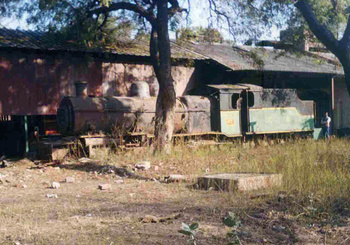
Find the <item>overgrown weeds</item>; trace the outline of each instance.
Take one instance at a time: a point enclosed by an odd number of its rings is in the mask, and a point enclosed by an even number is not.
[[[276,195],[282,191],[288,196],[293,196],[298,203],[307,210],[307,215],[312,215],[318,212],[325,213],[340,213],[347,216],[349,211],[347,203],[350,189],[350,139],[332,139],[332,141],[315,141],[311,139],[301,139],[279,144],[269,145],[259,142],[253,146],[237,144],[239,143],[217,146],[213,145],[207,146],[197,142],[186,144],[181,143],[174,147],[172,154],[160,154],[154,155],[150,149],[146,150],[114,153],[104,150],[103,154],[98,155],[99,158],[118,165],[129,165],[141,160],[151,161],[153,166],[162,166],[157,174],[166,175],[170,173],[185,174],[195,176],[210,173],[236,172],[269,173],[278,173],[283,174],[283,185],[273,190],[271,194]]]

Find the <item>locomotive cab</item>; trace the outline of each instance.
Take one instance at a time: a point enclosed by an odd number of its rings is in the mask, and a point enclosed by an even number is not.
[[[314,128],[314,108],[313,101],[304,101],[298,98],[295,89],[265,89],[259,86],[248,84],[237,84],[233,85],[207,85],[207,94],[211,96],[214,104],[212,113],[212,123],[214,131],[218,131],[230,137],[245,135],[262,134],[273,134],[297,132],[312,132]]]
[[[208,94],[212,97],[213,103],[212,120],[213,130],[218,131],[225,134],[230,137],[239,136],[246,133],[250,131],[249,122],[249,107],[252,107],[254,104],[254,92],[257,89],[262,89],[260,87],[252,85],[243,85],[237,84],[235,85],[228,84],[224,85],[208,85],[207,90]]]

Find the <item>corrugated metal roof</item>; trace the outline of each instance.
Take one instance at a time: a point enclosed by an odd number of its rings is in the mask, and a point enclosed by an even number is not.
[[[178,44],[171,41],[171,46],[172,58],[191,59],[200,60],[211,59],[233,70],[258,70],[269,71],[298,72],[332,74],[344,74],[343,70],[340,64],[333,59],[320,54],[310,53],[303,53],[298,54],[281,50],[266,48],[247,46],[234,46],[223,44],[193,43]],[[76,51],[92,53],[107,53],[119,55],[142,56],[149,57],[149,41],[135,40],[122,41],[113,46],[102,48],[88,48],[80,46],[73,42],[67,41],[63,43],[48,37],[44,33],[36,31],[30,31],[14,30],[3,28],[0,31],[0,48],[13,48],[30,49],[47,51],[51,50],[71,52]]]
[[[48,51],[66,51],[71,52],[75,51],[95,53],[107,53],[119,55],[144,56],[149,56],[149,41],[129,40],[121,41],[115,45],[102,48],[88,48],[84,46],[78,45],[72,41],[59,42],[59,41],[49,37],[42,32],[34,31],[26,31],[1,28],[0,31],[0,48],[9,48],[28,49]],[[173,43],[171,43],[172,58],[195,59],[206,59],[206,57],[192,51],[188,51]]]
[[[317,73],[340,74],[344,74],[342,67],[335,59],[330,59],[318,54],[310,53],[298,53],[288,52],[284,50],[279,50],[270,48],[266,48],[247,46],[234,46],[223,44],[191,43],[182,44],[188,49],[208,57],[233,70],[254,70],[271,71],[294,72]]]

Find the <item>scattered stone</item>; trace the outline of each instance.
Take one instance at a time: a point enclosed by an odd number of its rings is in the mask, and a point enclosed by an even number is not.
[[[268,188],[275,186],[280,186],[282,183],[282,174],[265,174],[243,173],[228,173],[224,174],[207,175],[203,177],[198,178],[198,185],[202,188],[208,190],[213,187],[216,190],[233,192],[238,190],[239,191],[247,191]]]
[[[0,179],[3,178],[7,177],[6,176],[5,174],[0,173]]]
[[[272,229],[279,232],[282,232],[286,230],[286,227],[282,226],[272,226]]]
[[[24,189],[28,187],[27,186],[26,184],[22,184],[21,187],[22,188]]]
[[[159,166],[155,166],[154,169],[156,171],[160,170],[159,169]]]
[[[144,223],[159,223],[159,219],[155,216],[150,215],[146,215],[145,217],[140,220]]]
[[[179,213],[175,213],[177,214],[173,214],[165,217],[161,217],[158,219],[160,223],[161,222],[165,222],[170,220],[177,219],[181,217],[181,214]]]
[[[141,222],[146,223],[155,223],[164,222],[175,219],[177,219],[182,216],[181,215],[180,213],[176,213],[165,217],[159,217],[159,218],[155,216],[151,215],[146,215],[145,217],[141,218]]]
[[[94,161],[89,158],[84,158],[86,157],[78,159],[79,162],[84,163],[89,163]]]
[[[101,190],[111,190],[112,188],[110,184],[99,184],[98,188]]]
[[[1,163],[0,167],[3,168],[5,168],[10,167],[10,163],[8,161],[4,160],[2,160]]]
[[[135,166],[136,169],[147,170],[151,168],[151,163],[148,161],[143,161],[136,163]]]
[[[75,182],[75,178],[73,177],[66,177],[65,182],[68,183],[74,183]]]
[[[57,189],[60,188],[60,183],[58,182],[52,182],[51,186],[53,189]]]
[[[58,198],[57,194],[46,194],[46,197],[49,198]]]
[[[120,179],[113,181],[118,184],[123,184],[124,182],[124,180],[123,179]]]
[[[58,170],[60,170],[60,167],[56,166],[58,167],[53,167],[53,169]]]
[[[165,182],[169,183],[174,182],[184,182],[188,179],[187,178],[185,175],[176,174],[172,174],[174,175],[169,175],[169,176],[164,178]]]

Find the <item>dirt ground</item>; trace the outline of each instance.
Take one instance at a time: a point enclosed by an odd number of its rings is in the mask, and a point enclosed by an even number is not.
[[[350,228],[346,222],[341,225],[322,224],[322,222],[308,222],[298,219],[305,214],[294,215],[288,212],[286,199],[280,196],[268,195],[264,192],[246,193],[226,193],[193,189],[193,183],[164,183],[159,177],[158,171],[170,172],[171,166],[164,165],[142,171],[138,171],[132,176],[126,176],[121,169],[108,167],[93,161],[71,161],[45,167],[24,159],[13,163],[10,167],[0,169],[0,244],[159,244],[189,244],[188,237],[178,232],[183,222],[190,224],[196,222],[200,224],[196,237],[196,244],[228,244],[230,240],[226,235],[229,230],[222,221],[230,212],[234,212],[242,222],[242,226],[237,230],[237,243],[246,244],[350,244]],[[111,184],[111,189],[101,190],[97,187],[101,184]],[[56,189],[51,188],[52,182],[60,182],[60,188]],[[74,183],[66,183],[66,177],[74,177]]]

